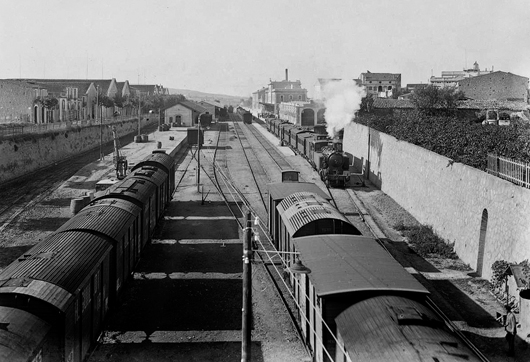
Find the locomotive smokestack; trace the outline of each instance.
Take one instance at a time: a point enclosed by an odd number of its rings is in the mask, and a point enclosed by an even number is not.
[[[288,81],[288,69],[285,69],[285,80]]]

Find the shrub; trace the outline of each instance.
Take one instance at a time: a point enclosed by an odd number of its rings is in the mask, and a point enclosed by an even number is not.
[[[487,153],[494,153],[505,157],[517,159],[526,162],[530,161],[529,127],[513,125],[509,126],[483,125],[449,116],[427,116],[419,112],[413,112],[384,116],[375,116],[371,114],[360,114],[356,122],[366,125],[404,141],[414,144],[463,164],[480,169],[485,171],[487,164]]]
[[[440,237],[433,231],[431,226],[426,226],[423,225],[419,226],[415,226],[404,229],[404,235],[408,238],[411,248],[419,255],[423,257],[439,257],[452,259],[456,259],[457,257],[452,244],[447,243],[444,239]]]

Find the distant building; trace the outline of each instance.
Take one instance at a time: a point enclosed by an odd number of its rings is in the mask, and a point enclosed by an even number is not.
[[[361,73],[359,77],[359,81],[360,85],[364,86],[366,91],[368,95],[372,94],[376,97],[383,98],[390,98],[397,92],[401,89],[401,74],[385,73],[373,73],[368,71],[365,73]]]
[[[267,87],[262,88],[252,94],[252,108],[256,110],[260,113],[268,112],[277,113],[278,105],[283,102],[299,101],[303,102],[307,101],[307,90],[301,87],[301,83],[299,80],[293,81],[289,81],[288,76],[288,69],[285,70],[286,79],[281,81],[273,81],[271,80]]]
[[[162,85],[158,84],[147,85],[143,84],[144,85],[130,85],[132,92],[138,92],[142,94],[143,95],[149,96],[158,95],[169,95],[169,89],[163,87]]]
[[[528,94],[529,78],[502,71],[496,71],[464,79],[457,82],[459,90],[463,91],[467,98],[477,100],[519,101],[520,102],[528,103]]]
[[[215,101],[199,101],[198,104],[199,104],[204,108],[211,114],[212,114],[212,120],[214,121],[218,121],[220,114],[220,110],[225,107],[219,102]]]
[[[451,87],[456,87],[459,81],[465,79],[493,72],[493,68],[489,72],[487,69],[483,70],[480,70],[479,63],[475,62],[472,69],[465,69],[461,71],[443,71],[440,77],[431,76],[428,83],[440,88]]]
[[[191,101],[180,101],[175,105],[165,109],[164,112],[164,116],[165,118],[164,123],[169,124],[176,123],[178,126],[191,127],[195,126],[198,122],[198,118],[200,114],[204,112],[208,112],[209,111],[198,103]]]
[[[0,123],[38,123],[33,121],[33,114],[34,102],[37,96],[41,94],[46,95],[46,91],[43,89],[36,89],[31,85],[26,82],[21,82],[13,80],[0,80]],[[36,119],[41,116],[42,108],[37,108]]]

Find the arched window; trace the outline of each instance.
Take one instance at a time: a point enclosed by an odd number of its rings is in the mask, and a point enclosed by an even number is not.
[[[281,102],[285,101],[284,100],[284,96],[282,94],[280,97]]]
[[[478,276],[482,276],[482,272],[484,259],[487,228],[488,218],[488,213],[485,208],[482,213],[480,231],[478,251],[476,272]]]

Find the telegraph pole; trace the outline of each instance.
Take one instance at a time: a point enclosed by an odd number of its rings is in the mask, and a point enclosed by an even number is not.
[[[249,209],[246,216],[246,228],[244,229],[243,270],[242,276],[243,282],[242,316],[242,353],[241,362],[249,362],[251,359],[251,331],[252,309],[252,287],[251,283],[252,279],[251,258],[252,254],[251,245],[252,230],[251,225],[251,213]]]
[[[102,141],[102,109],[100,104],[99,103],[99,85],[97,85],[97,102],[96,100],[97,106],[96,110],[97,109],[99,108],[100,116],[100,161],[103,160]]]
[[[199,115],[198,126],[197,145],[198,143],[197,160],[198,164],[197,171],[197,189],[199,193],[201,192],[200,187],[200,157],[201,137],[200,118],[200,117],[202,113]]]

